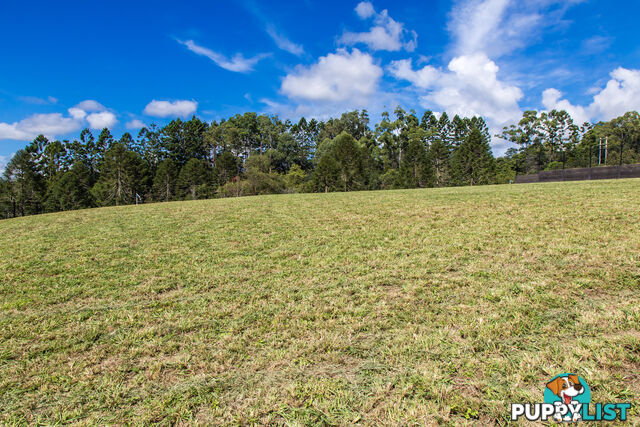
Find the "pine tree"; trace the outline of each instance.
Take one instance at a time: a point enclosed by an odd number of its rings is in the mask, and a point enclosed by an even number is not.
[[[152,199],[156,201],[171,201],[175,196],[175,189],[178,173],[174,162],[168,158],[158,164],[154,177],[152,188]]]
[[[92,182],[91,172],[87,165],[81,162],[76,162],[69,171],[59,173],[53,180],[48,191],[45,205],[47,211],[52,212],[88,208],[94,205],[93,198],[91,194]]]
[[[364,174],[363,149],[354,138],[349,133],[343,132],[335,138],[330,154],[334,159],[337,165],[339,172],[340,187],[344,191],[351,191],[363,188],[365,179]]]
[[[437,137],[431,144],[428,153],[428,160],[433,170],[433,182],[435,187],[442,187],[448,184],[449,178],[450,148],[441,138]]]
[[[316,191],[325,192],[334,191],[339,188],[339,177],[340,171],[337,163],[332,155],[328,154],[323,156],[318,160],[314,173],[314,179]]]
[[[43,205],[45,188],[45,182],[43,177],[38,170],[38,166],[33,159],[32,155],[25,150],[19,150],[12,158],[7,165],[4,172],[4,177],[8,184],[11,201],[11,216],[21,216],[41,213],[43,209]]]
[[[212,188],[211,187],[212,182],[211,172],[207,164],[203,160],[192,158],[187,161],[180,171],[177,183],[177,187],[179,191],[180,196],[194,200],[207,197],[211,192]]]
[[[100,166],[101,172],[99,179],[92,189],[92,193],[95,198],[98,205],[101,206],[131,204],[136,201],[136,195],[141,195],[145,193],[145,187],[147,175],[146,170],[146,165],[138,155],[134,152],[127,150],[125,146],[119,143],[113,143],[111,147],[106,152]]]
[[[490,146],[488,141],[477,128],[474,127],[459,147],[455,151],[452,158],[451,166],[454,183],[458,185],[476,185],[489,184],[495,181],[495,160],[491,152]]]
[[[429,187],[433,182],[433,173],[431,165],[428,161],[427,152],[424,146],[419,140],[411,139],[408,144],[401,164],[399,177],[401,186],[405,188]]]
[[[237,158],[229,151],[225,151],[218,156],[213,172],[213,174],[218,185],[222,186],[232,179],[239,175],[239,162]]]

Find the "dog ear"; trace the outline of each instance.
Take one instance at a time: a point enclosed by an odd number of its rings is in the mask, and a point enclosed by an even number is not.
[[[559,377],[554,380],[548,383],[547,384],[547,388],[549,388],[555,395],[559,395],[561,388],[563,380],[563,379]]]
[[[571,382],[573,382],[573,384],[580,384],[579,377],[576,375],[569,375],[568,377]]]

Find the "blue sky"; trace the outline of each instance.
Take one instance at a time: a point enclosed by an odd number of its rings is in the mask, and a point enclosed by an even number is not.
[[[234,2],[92,1],[1,1],[0,8],[0,169],[12,154],[41,132],[52,138],[75,138],[84,126],[96,129],[108,125],[117,136],[126,131],[136,134],[140,126],[153,122],[163,124],[174,118],[196,115],[208,121],[247,111],[277,114],[284,118],[298,119],[301,115],[325,118],[353,108],[367,108],[373,119],[398,105],[411,109],[485,116],[494,131],[517,120],[525,109],[566,108],[577,121],[609,119],[640,106],[640,45],[636,27],[640,1],[559,0],[476,0],[401,2],[315,1],[271,2],[252,0]],[[505,150],[504,141],[493,140],[495,154]]]

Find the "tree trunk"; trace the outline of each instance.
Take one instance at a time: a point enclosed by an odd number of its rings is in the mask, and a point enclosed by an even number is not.
[[[116,206],[118,206],[121,195],[122,190],[121,177],[121,171],[119,167],[118,168],[117,176],[116,189]]]

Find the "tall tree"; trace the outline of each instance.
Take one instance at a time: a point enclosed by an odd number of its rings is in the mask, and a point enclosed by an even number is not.
[[[329,149],[322,157],[328,156],[332,159],[324,162],[323,168],[328,173],[327,177],[332,177],[337,167],[338,175],[339,189],[343,191],[351,191],[364,188],[365,183],[364,156],[366,152],[366,148],[361,146],[350,134],[343,132],[333,140]],[[325,183],[330,182],[324,179]]]
[[[154,122],[150,126],[141,128],[138,134],[137,141],[134,145],[133,149],[147,164],[152,171],[165,157],[167,153],[163,150],[161,138],[161,132]]]
[[[495,178],[495,160],[491,152],[490,146],[488,141],[477,128],[472,128],[467,137],[453,154],[452,163],[452,169],[454,177],[454,182],[459,185],[477,185],[493,183]]]
[[[38,167],[31,154],[25,150],[18,150],[6,166],[4,173],[4,177],[10,189],[8,189],[12,203],[12,216],[21,216],[41,213],[43,210],[43,206],[45,187],[45,181],[38,169]]]
[[[45,204],[46,210],[50,212],[89,208],[95,205],[91,194],[92,182],[91,172],[88,166],[82,162],[77,162],[67,171],[59,173],[53,180],[48,190]]]
[[[418,138],[411,138],[401,164],[399,177],[401,181],[400,185],[406,188],[426,187],[433,184],[433,172],[430,164],[428,160],[427,151],[423,143]]]
[[[203,160],[207,158],[207,154],[206,146],[204,142],[204,137],[208,124],[193,116],[191,120],[185,121],[178,119],[173,120],[162,129],[161,134],[161,143],[163,150],[166,150],[172,160],[178,165],[182,166],[191,158]]]
[[[101,164],[101,172],[100,177],[92,189],[92,194],[95,198],[97,204],[101,206],[131,204],[135,202],[137,195],[140,196],[145,193],[145,186],[147,177],[145,163],[135,152],[128,150],[123,144],[117,143],[113,143],[107,151]]]
[[[177,183],[178,190],[181,197],[194,200],[210,196],[212,181],[211,171],[206,162],[200,159],[193,158],[188,160],[186,164],[181,168]]]
[[[155,173],[152,186],[152,199],[156,201],[171,201],[175,196],[175,190],[178,172],[175,163],[170,159],[165,159],[158,164]]]
[[[229,151],[225,151],[221,153],[216,162],[213,172],[214,177],[219,185],[224,185],[239,174],[239,162],[237,158]]]

